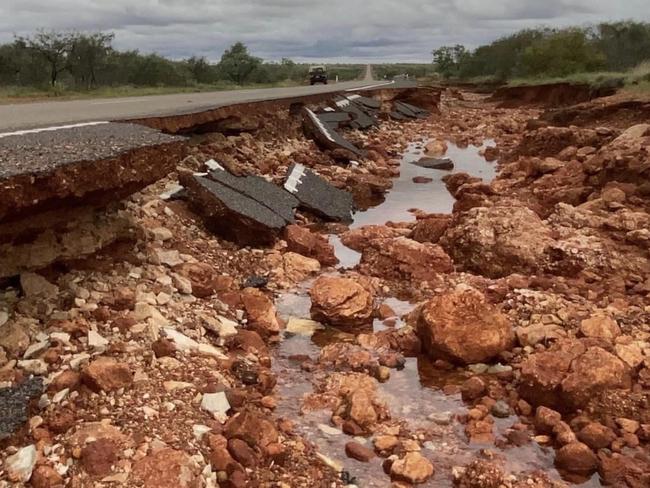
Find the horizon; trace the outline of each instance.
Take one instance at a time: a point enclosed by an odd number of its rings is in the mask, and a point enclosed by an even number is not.
[[[90,32],[99,31],[115,33],[114,47],[118,50],[138,50],[144,54],[155,53],[174,60],[185,59],[192,56],[205,57],[211,62],[218,62],[222,52],[235,42],[242,41],[252,54],[270,62],[288,58],[300,63],[358,64],[407,63],[430,63],[432,50],[443,45],[462,44],[472,49],[525,28],[559,28],[629,20],[650,21],[650,13],[646,0],[630,0],[624,5],[613,5],[602,0],[550,0],[543,5],[530,1],[501,0],[477,1],[445,0],[432,5],[423,0],[405,0],[396,12],[391,1],[379,0],[369,6],[357,1],[332,0],[325,5],[321,2],[289,0],[250,0],[239,3],[203,0],[139,0],[127,2],[119,0],[107,6],[99,0],[62,0],[55,6],[41,0],[3,0],[0,6],[0,43],[12,42],[14,35],[23,36],[35,33],[39,27],[45,30]],[[321,21],[331,15],[337,22]],[[343,9],[346,16],[336,19]]]

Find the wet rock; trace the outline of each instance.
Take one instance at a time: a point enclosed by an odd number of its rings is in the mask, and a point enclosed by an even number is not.
[[[299,164],[293,164],[289,169],[284,187],[299,200],[301,206],[331,220],[343,222],[350,222],[353,202],[352,194],[333,186],[314,172]]]
[[[228,441],[224,436],[212,433],[208,433],[206,436],[208,447],[209,445],[210,451],[208,457],[214,471],[227,471],[231,465],[236,465],[236,461],[232,457],[227,448]]]
[[[286,279],[294,283],[300,282],[305,280],[310,276],[319,272],[321,268],[320,263],[315,259],[310,258],[294,252],[287,252],[282,255],[282,261],[281,266],[277,267],[273,270],[274,275],[281,280]]]
[[[25,483],[29,481],[32,476],[32,473],[37,461],[37,451],[35,445],[30,445],[20,449],[14,454],[6,458],[3,466],[9,480],[18,483]]]
[[[189,280],[191,287],[191,293],[198,298],[205,298],[213,295],[216,293],[226,291],[231,289],[233,281],[231,277],[220,275],[208,263],[184,263],[174,268],[175,272],[179,275]]]
[[[133,476],[141,482],[145,488],[192,488],[196,486],[198,482],[198,468],[193,460],[185,453],[181,451],[168,448],[164,448],[149,454],[133,464]]]
[[[449,291],[436,296],[424,304],[417,319],[417,332],[422,341],[422,346],[429,355],[435,358],[439,357],[463,364],[468,364],[488,361],[500,353],[511,348],[514,341],[514,333],[509,319],[494,306],[489,303],[481,293],[473,289]]]
[[[368,462],[375,457],[374,452],[370,449],[354,441],[346,443],[345,447],[345,451],[347,456],[361,462]]]
[[[366,274],[391,279],[408,279],[422,281],[432,281],[438,278],[439,273],[448,273],[454,269],[450,258],[439,245],[428,243],[422,243],[403,237],[382,240],[378,239],[371,241],[363,251],[360,264],[361,271]]]
[[[472,176],[467,173],[463,172],[459,172],[444,176],[442,180],[450,193],[457,199],[459,195],[459,190],[465,185],[481,184],[482,180],[481,178]]]
[[[421,176],[417,176],[412,178],[412,181],[417,184],[425,184],[430,183],[434,180],[432,178],[428,177]]]
[[[347,399],[346,417],[354,421],[361,427],[367,430],[377,422],[378,418],[377,412],[373,404],[372,396],[366,390],[359,390],[350,394]]]
[[[461,387],[461,396],[464,401],[471,402],[480,398],[485,394],[486,390],[486,385],[484,381],[480,378],[478,376],[474,376],[463,383]]]
[[[28,417],[30,401],[38,397],[42,393],[43,387],[43,382],[41,378],[36,377],[29,379],[14,387],[0,388],[0,440],[4,439],[10,436],[21,426],[27,421]]]
[[[590,447],[592,449],[596,450],[609,447],[616,438],[616,434],[608,427],[597,422],[592,422],[583,427],[578,433],[577,436],[578,440]]]
[[[631,381],[629,368],[619,358],[599,347],[587,347],[578,340],[566,340],[559,343],[548,351],[531,355],[521,364],[521,382],[519,388],[520,395],[534,405],[545,405],[555,408],[581,408],[604,392],[611,389],[628,389]]]
[[[378,452],[383,453],[389,452],[399,445],[399,440],[396,436],[390,435],[379,435],[375,437],[373,443],[375,448]]]
[[[99,357],[89,364],[82,372],[82,382],[95,391],[111,391],[130,386],[133,381],[133,374],[130,368],[127,364],[118,362],[114,359],[107,357]]]
[[[345,246],[361,253],[374,240],[383,240],[405,236],[410,233],[408,229],[404,229],[379,225],[368,225],[346,231],[341,236],[341,241]]]
[[[562,417],[560,413],[544,406],[541,406],[537,408],[535,416],[535,426],[538,432],[546,434],[551,434],[562,421]]]
[[[446,233],[441,239],[441,243],[456,263],[462,266],[467,270],[495,278],[506,276],[513,273],[532,273],[542,266],[546,251],[553,242],[550,230],[535,213],[525,207],[515,207],[495,206],[490,208],[482,207],[474,208],[455,216]]]
[[[253,288],[245,288],[241,294],[241,299],[248,317],[248,320],[251,327],[263,336],[278,334],[281,328],[275,307],[270,299],[260,290]]]
[[[398,481],[402,481],[413,484],[425,483],[434,473],[434,468],[430,461],[429,461],[418,452],[409,452],[402,458],[394,461],[390,469],[390,474],[392,479]]]
[[[412,163],[421,167],[430,169],[447,170],[452,170],[454,167],[454,163],[448,158],[442,158],[424,157]]]
[[[556,452],[555,465],[560,469],[573,473],[585,475],[589,475],[595,471],[597,467],[597,457],[588,446],[580,442],[574,442],[564,446]]]
[[[311,315],[315,320],[335,325],[350,326],[364,325],[372,321],[374,301],[373,294],[358,282],[353,279],[327,276],[320,276],[313,285],[309,292],[312,302]]]
[[[307,228],[295,225],[288,225],[284,232],[284,237],[287,242],[288,250],[318,260],[323,266],[333,266],[339,262],[335,255],[333,247],[324,236],[312,232]]]
[[[426,155],[430,156],[435,157],[444,155],[448,149],[448,144],[444,141],[438,140],[434,140],[429,142],[425,146]]]
[[[426,242],[437,243],[446,231],[452,218],[447,215],[436,215],[420,219],[418,219],[412,231],[411,238],[412,239],[419,242]]]
[[[512,413],[510,407],[507,403],[502,400],[498,400],[491,408],[491,413],[494,417],[499,418],[508,418]]]

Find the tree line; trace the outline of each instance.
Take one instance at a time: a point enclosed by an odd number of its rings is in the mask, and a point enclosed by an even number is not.
[[[87,33],[71,32],[39,31],[32,36],[16,37],[13,42],[0,45],[0,85],[23,87],[58,87],[85,90],[108,86],[189,86],[199,84],[273,84],[286,81],[303,82],[307,77],[309,65],[297,63],[289,59],[284,59],[280,62],[266,62],[252,55],[243,43],[238,42],[226,49],[218,63],[212,63],[204,57],[192,57],[182,60],[172,60],[156,54],[143,54],[136,50],[120,51],[113,48],[114,34],[102,32]],[[330,76],[345,80],[358,78],[364,69],[362,65],[337,65],[329,68]]]
[[[534,78],[563,77],[574,74],[601,71],[623,72],[631,69],[650,58],[650,23],[627,21],[620,21],[585,27],[573,27],[561,29],[545,28],[525,29],[469,51],[464,45],[443,46],[433,51],[433,61],[438,73],[447,78],[465,78],[488,77],[500,81],[516,78]]]

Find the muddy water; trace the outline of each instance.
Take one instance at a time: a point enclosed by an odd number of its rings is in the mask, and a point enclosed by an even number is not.
[[[407,423],[410,431],[421,429],[433,432],[434,439],[424,443],[422,454],[430,459],[436,468],[434,478],[422,486],[452,487],[451,472],[454,466],[463,466],[475,458],[479,449],[494,447],[483,445],[469,445],[463,432],[464,426],[455,419],[467,411],[459,394],[444,394],[441,388],[451,385],[460,385],[468,376],[464,370],[445,372],[435,368],[425,357],[408,358],[403,370],[391,370],[390,380],[379,385],[380,397],[387,403],[393,419],[400,419]],[[330,422],[331,413],[329,409],[301,414],[301,399],[312,391],[311,375],[300,368],[300,361],[291,359],[292,356],[307,356],[317,360],[321,346],[337,341],[354,341],[354,335],[328,328],[309,335],[286,333],[277,350],[277,356],[274,362],[278,380],[279,394],[278,414],[295,422],[297,431],[318,446],[319,452],[338,463],[358,487],[386,487],[390,482],[388,477],[382,470],[380,457],[368,463],[361,463],[346,457],[344,447],[352,438],[333,428]],[[356,213],[351,227],[413,220],[414,216],[408,209],[416,208],[431,213],[450,213],[455,199],[447,192],[441,178],[450,172],[423,168],[413,164],[423,155],[423,144],[412,144],[403,156],[400,176],[382,204],[366,211]],[[553,471],[553,449],[543,449],[533,442],[525,446],[499,451],[506,461],[506,467],[510,472]],[[454,161],[456,171],[463,171],[488,181],[495,176],[494,164],[486,162],[478,153],[480,149],[476,147],[460,148],[450,143],[447,156]],[[302,284],[298,289],[280,296],[276,302],[279,315],[284,319],[310,317],[310,301],[307,291],[311,285],[311,281]],[[360,254],[344,246],[336,235],[330,237],[340,261],[339,269],[353,267],[359,262]],[[413,309],[413,304],[393,298],[383,300],[401,317]],[[518,418],[511,417],[504,419],[495,419],[494,434],[499,440]],[[426,176],[434,179],[430,184],[416,184],[411,180],[416,176]],[[372,448],[372,438],[353,439]],[[373,326],[376,331],[386,327],[382,321],[375,320]],[[402,320],[398,319],[396,327],[403,326]]]

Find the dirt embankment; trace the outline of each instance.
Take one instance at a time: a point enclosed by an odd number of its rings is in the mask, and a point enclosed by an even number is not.
[[[573,105],[606,96],[612,95],[616,92],[616,88],[597,88],[587,84],[555,83],[549,84],[499,87],[488,100],[498,102],[501,108],[513,108],[526,106],[543,107],[553,107]]]

